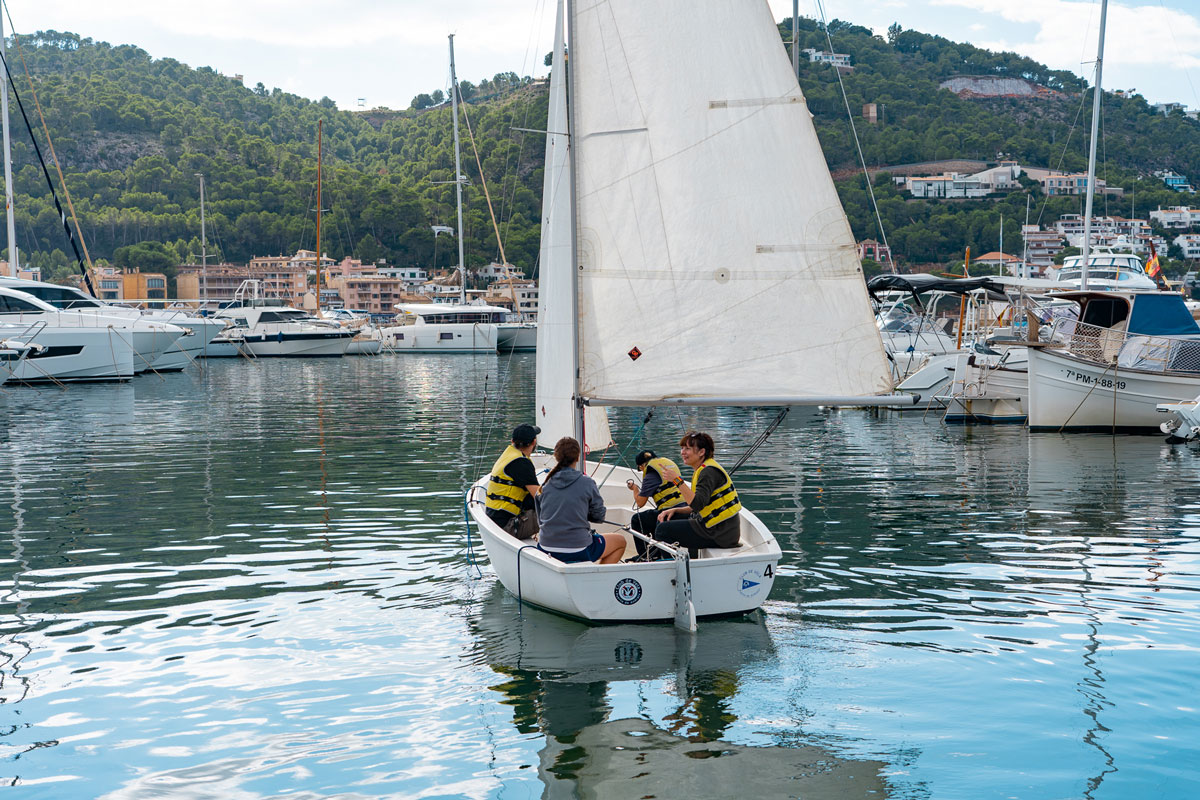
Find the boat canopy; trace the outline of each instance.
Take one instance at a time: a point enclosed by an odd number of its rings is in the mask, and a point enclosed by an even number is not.
[[[948,278],[921,272],[920,274],[884,274],[873,277],[867,283],[868,290],[873,298],[878,300],[878,291],[898,290],[910,292],[915,296],[931,292],[940,292],[964,294],[980,290],[985,291],[989,299],[1003,301],[1008,299],[1003,286],[992,277],[962,278]]]
[[[1147,293],[1133,295],[1133,305],[1128,324],[1128,333],[1161,336],[1188,336],[1200,334],[1200,327],[1187,308],[1182,295],[1175,293]]]

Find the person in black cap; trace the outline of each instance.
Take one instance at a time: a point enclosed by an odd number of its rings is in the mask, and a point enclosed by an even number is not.
[[[536,445],[537,436],[542,430],[537,426],[522,424],[513,429],[511,443],[494,463],[489,478],[485,503],[487,516],[502,529],[519,539],[529,539],[538,532],[537,516],[534,510],[534,496],[540,491],[535,468],[529,457]]]
[[[659,513],[664,510],[685,504],[679,489],[671,483],[663,479],[663,472],[679,474],[678,467],[669,459],[657,456],[652,450],[643,450],[635,456],[635,465],[644,474],[639,486],[633,479],[627,480],[627,486],[633,493],[635,506],[640,509],[644,507],[648,501],[653,500],[655,507],[641,511],[633,515],[631,522],[631,529],[653,537]],[[639,554],[645,553],[646,546],[643,540],[634,538]]]

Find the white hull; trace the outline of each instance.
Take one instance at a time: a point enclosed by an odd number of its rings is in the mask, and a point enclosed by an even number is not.
[[[199,318],[180,315],[170,322],[190,332],[179,338],[162,356],[153,363],[152,368],[156,371],[179,371],[194,363],[196,359],[202,357],[209,343],[224,327],[223,323]]]
[[[959,354],[949,393],[942,398],[946,408],[943,420],[949,422],[997,424],[1006,423],[1025,423],[1027,416],[1026,400],[1029,386],[1027,363],[1022,357],[1023,368],[991,367],[981,363],[979,358],[972,359],[971,354]]]
[[[1164,417],[1156,408],[1160,403],[1190,401],[1200,393],[1200,375],[1181,375],[1108,367],[1068,355],[1062,352],[1031,348],[1029,354],[1029,425],[1030,429],[1069,430],[1116,430],[1158,432]]]
[[[497,325],[490,323],[435,323],[427,324],[419,322],[415,324],[382,328],[383,344],[389,351],[419,353],[495,353],[497,348]]]
[[[242,346],[252,357],[341,357],[345,352],[350,340],[350,334],[335,333],[329,334],[308,334],[290,335],[286,333],[261,335],[245,335],[242,340]]]
[[[27,336],[22,336],[30,327],[18,325],[9,327],[0,326],[0,336],[18,338],[47,348],[44,353],[31,355],[20,362],[11,363],[11,382],[22,383],[128,380],[134,373],[134,352],[126,340],[108,328],[63,328],[47,326]]]
[[[501,351],[535,351],[537,343],[537,327],[535,323],[505,323],[498,326],[497,348]]]
[[[202,358],[229,358],[242,356],[243,354],[236,341],[218,337],[205,345],[200,354]]]
[[[526,602],[564,615],[593,622],[673,622],[676,618],[676,563],[672,561],[602,565],[595,563],[565,564],[502,531],[486,516],[482,499],[487,480],[486,475],[472,487],[469,508],[497,576],[508,591]],[[690,562],[692,598],[697,618],[745,614],[760,607],[769,594],[782,553],[773,536],[753,514],[742,509],[742,547],[700,551],[700,557]],[[600,485],[611,523],[627,524],[632,514],[628,507],[629,493],[624,481],[636,477],[632,469],[601,467],[596,474],[605,481]],[[597,524],[597,533],[624,535],[627,543],[626,558],[635,553],[632,537],[613,524]],[[587,472],[592,475],[598,466],[588,461]]]
[[[356,336],[349,343],[345,352],[346,355],[378,355],[381,351],[382,347],[382,343],[381,339]]]

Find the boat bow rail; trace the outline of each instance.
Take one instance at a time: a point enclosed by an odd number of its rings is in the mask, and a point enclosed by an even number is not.
[[[1059,319],[1054,324],[1051,334],[1051,341],[1058,344],[1070,355],[1090,361],[1125,369],[1133,369],[1147,372],[1200,374],[1200,337],[1140,334],[1128,332],[1120,327],[1105,327],[1068,319]]]

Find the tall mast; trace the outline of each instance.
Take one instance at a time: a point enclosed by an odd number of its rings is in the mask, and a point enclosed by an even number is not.
[[[200,195],[201,233],[201,258],[202,262],[201,283],[201,309],[206,308],[207,300],[207,265],[206,242],[205,204],[204,181],[204,177],[202,173],[195,173],[199,179]]]
[[[448,36],[449,42],[450,68],[454,147],[455,157],[455,173],[457,220],[458,268],[460,280],[460,303],[466,305],[465,270],[463,232],[462,191],[463,176],[461,171],[458,117],[458,87],[455,70],[453,34]]]
[[[322,128],[323,120],[318,119],[318,128],[317,151],[318,159],[317,185],[316,234],[316,299],[317,315],[320,316],[321,303],[320,299],[321,283],[321,261],[322,253],[321,230],[322,196]]]
[[[792,31],[792,45],[791,49],[792,65],[792,71],[798,80],[799,74],[798,28],[799,8],[799,0],[793,0]]]
[[[585,459],[587,453],[584,422],[585,412],[580,394],[579,371],[581,339],[579,329],[580,318],[579,307],[579,244],[576,145],[574,137],[576,126],[576,105],[574,101],[576,80],[575,71],[570,63],[574,51],[575,25],[575,6],[571,0],[566,0],[566,27],[569,55],[563,58],[562,63],[566,66],[567,84],[567,134],[570,180],[571,269],[572,293],[572,335],[573,339],[571,372],[574,382],[574,398],[575,403],[574,426],[575,439],[580,443]]]
[[[1102,70],[1105,35],[1107,0],[1102,0],[1096,68],[1096,72],[1088,167],[1083,242],[1081,256],[1081,290],[1087,290],[1093,206],[1093,200],[1097,151],[1097,141],[1102,95]]]
[[[2,116],[4,175],[6,211],[9,275],[16,278],[19,273],[19,260],[15,234],[15,226],[13,198],[8,96],[8,77],[5,58],[0,64],[0,112]],[[4,54],[3,9],[0,7],[0,54]]]

